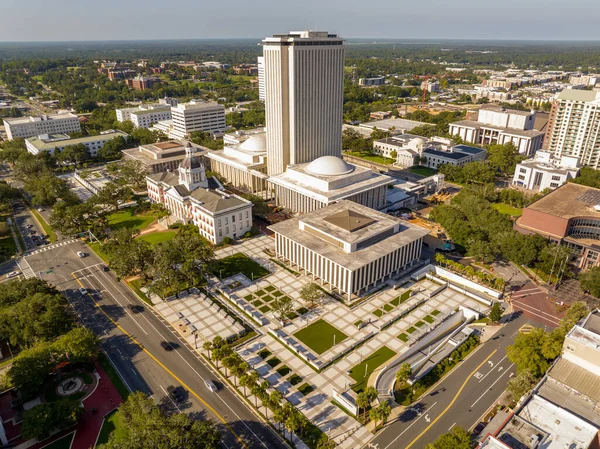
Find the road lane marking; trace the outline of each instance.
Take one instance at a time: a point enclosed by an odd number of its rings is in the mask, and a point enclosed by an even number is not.
[[[495,367],[493,366],[488,373],[484,375],[484,376],[480,378],[479,382],[481,383],[487,376],[493,372]],[[496,366],[502,363],[502,361],[506,359],[507,358],[506,354],[500,361],[496,363]]]
[[[508,373],[514,364],[511,364],[507,370],[501,375],[498,378],[479,398],[472,404],[471,408],[472,408],[476,405],[479,400],[483,398],[483,396],[489,392],[496,383],[500,381],[503,376]]]
[[[448,431],[452,431],[451,430],[456,424],[456,422],[452,424],[448,430]]]
[[[181,410],[175,402],[163,387],[162,385],[159,385],[161,389],[162,389],[165,394],[165,395],[169,400],[175,407],[179,412],[180,414],[181,412]]]
[[[556,325],[560,324],[560,320],[552,315],[545,312],[541,310],[524,303],[517,301],[513,301],[513,304],[516,304],[517,308],[521,308],[523,312],[529,313],[549,322]],[[548,316],[541,315],[538,313],[546,314]]]
[[[383,449],[387,449],[389,448],[405,433],[415,424],[420,420],[424,413],[420,413],[418,418],[401,433],[387,446]],[[429,412],[437,403],[437,401],[436,400],[426,411],[425,409],[425,413]]]
[[[471,373],[465,380],[456,394],[448,406],[443,410],[441,414],[436,417],[422,432],[405,447],[405,449],[408,449],[414,445],[424,434],[428,432],[431,427],[436,424],[439,419],[446,414],[449,409],[453,406],[459,396],[462,392],[466,385],[473,376],[482,366],[486,364],[489,359],[497,352],[497,348],[491,353],[489,354],[487,358],[480,363]]]
[[[120,325],[109,316],[105,311],[101,309],[99,305],[92,296],[88,293],[89,296],[97,307],[107,318],[117,328],[133,342],[162,368],[175,379],[178,383],[189,391],[195,397],[221,421],[244,448],[249,449],[249,448],[246,444],[221,415],[197,393],[192,389],[177,376],[165,365],[161,362],[149,351]],[[82,288],[83,284],[73,275],[74,278]]]

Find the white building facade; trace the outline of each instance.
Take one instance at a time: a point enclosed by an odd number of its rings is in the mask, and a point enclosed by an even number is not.
[[[150,202],[163,204],[170,212],[175,221],[194,224],[198,228],[201,235],[214,244],[220,243],[226,238],[237,239],[252,229],[252,203],[236,195],[228,194],[219,189],[210,188],[211,183],[218,186],[218,181],[207,179],[204,166],[198,158],[194,156],[194,148],[188,145],[186,158],[182,161],[177,173],[163,172],[146,177],[148,194]]]
[[[345,48],[344,41],[336,35],[318,31],[302,31],[269,37],[263,40],[263,49],[266,95],[265,108],[267,131],[268,175],[276,175],[282,173],[288,165],[305,163],[326,155],[340,156],[342,132],[344,65]]]
[[[53,155],[58,150],[60,153],[66,147],[81,144],[85,145],[89,151],[92,157],[96,157],[99,151],[107,141],[120,137],[124,139],[128,139],[128,134],[118,130],[109,130],[102,132],[98,135],[72,139],[67,135],[63,134],[45,135],[41,135],[26,139],[25,144],[28,152],[35,155],[43,152],[47,152]]]
[[[74,114],[68,113],[63,114],[55,114],[39,116],[33,116],[3,120],[8,140],[12,140],[16,138],[26,138],[40,135],[51,134],[68,134],[82,131],[78,117]]]
[[[257,76],[259,95],[259,100],[264,102],[266,99],[265,76],[264,56],[259,56],[257,59]]]
[[[458,134],[464,141],[481,145],[502,144],[512,142],[521,154],[532,156],[541,148],[544,140],[544,132],[534,130],[535,112],[512,110],[505,110],[504,108],[492,107],[479,109],[477,120],[463,120],[455,122],[449,124],[449,133],[454,136]]]
[[[423,238],[429,232],[425,229],[349,201],[342,201],[299,217],[281,222],[269,227],[275,234],[275,249],[276,257],[317,280],[326,288],[350,301],[410,266],[420,258]]]
[[[202,131],[214,133],[220,133],[226,130],[225,113],[225,109],[223,105],[217,103],[200,100],[191,100],[189,103],[179,104],[171,109],[172,127],[169,138],[180,139],[184,138],[194,131]]]
[[[515,172],[512,183],[515,186],[534,191],[542,191],[548,188],[555,189],[578,175],[580,164],[577,158],[566,156],[559,158],[555,158],[551,153],[544,151],[538,151],[533,159],[523,161],[516,166]]]

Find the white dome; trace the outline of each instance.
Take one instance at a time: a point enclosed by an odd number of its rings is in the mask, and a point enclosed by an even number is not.
[[[261,133],[259,134],[253,135],[250,137],[240,145],[240,149],[247,151],[254,152],[261,152],[266,151],[266,133]]]
[[[323,156],[314,160],[306,167],[306,171],[314,175],[329,176],[336,176],[346,174],[352,172],[355,167],[349,164],[339,157],[333,156]]]
[[[415,144],[420,145],[424,144],[426,143],[426,139],[419,137],[414,139]]]

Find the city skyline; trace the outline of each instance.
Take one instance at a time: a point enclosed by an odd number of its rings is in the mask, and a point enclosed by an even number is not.
[[[472,0],[460,0],[451,4],[407,4],[384,0],[371,10],[357,1],[352,0],[341,5],[334,2],[325,3],[311,0],[302,4],[302,8],[295,8],[287,4],[273,4],[267,1],[249,4],[235,0],[226,4],[198,4],[188,0],[179,0],[177,8],[157,10],[159,3],[153,0],[142,2],[136,0],[125,3],[110,0],[97,4],[81,4],[72,0],[59,0],[50,6],[38,0],[27,3],[27,11],[37,11],[28,15],[28,27],[22,27],[19,21],[5,21],[0,32],[0,42],[45,41],[183,39],[261,37],[277,31],[312,29],[326,29],[347,38],[449,39],[522,40],[598,40],[593,21],[600,11],[600,7],[589,0],[574,0],[567,8],[556,0],[545,1],[535,0],[527,5],[506,5],[502,7],[484,6]],[[21,17],[26,12],[24,4],[15,0],[10,0],[2,7],[6,17]],[[176,27],[167,25],[177,23]]]

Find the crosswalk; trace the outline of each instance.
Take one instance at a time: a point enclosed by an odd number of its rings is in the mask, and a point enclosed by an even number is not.
[[[27,261],[23,256],[21,259],[17,260],[17,264],[23,275],[26,279],[28,279],[36,277],[36,275]]]
[[[73,239],[69,240],[58,243],[51,245],[46,246],[32,251],[27,254],[28,255],[34,255],[40,253],[59,247],[68,245],[77,241],[76,239]]]

